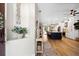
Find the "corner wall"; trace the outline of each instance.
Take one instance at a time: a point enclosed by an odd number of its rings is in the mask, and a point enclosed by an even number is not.
[[[27,37],[23,39],[17,39],[13,40],[13,38],[15,34],[12,33],[11,30],[13,27],[14,26],[16,25],[16,19],[17,21],[16,12],[16,4],[12,3],[8,4],[7,5],[7,25],[6,23],[7,27],[7,32],[6,30],[7,34],[7,40],[12,40],[10,41],[6,41],[6,55],[9,56],[17,56],[15,55],[20,56],[30,56],[35,55],[35,4],[31,3],[25,3],[27,4],[23,3],[21,6],[22,9],[20,10],[21,12],[21,24],[19,24],[23,27],[27,27],[28,33],[27,32]]]

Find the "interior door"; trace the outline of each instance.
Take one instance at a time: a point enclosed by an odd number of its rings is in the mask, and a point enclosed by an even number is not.
[[[5,33],[4,35],[5,31],[5,25],[4,27],[5,20],[4,22],[5,18],[5,4],[4,3],[0,3],[0,56],[4,56],[5,54]]]

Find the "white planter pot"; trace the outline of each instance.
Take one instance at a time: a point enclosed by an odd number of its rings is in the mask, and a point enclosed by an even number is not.
[[[17,34],[17,39],[21,39],[23,34]]]
[[[13,38],[16,39],[21,39],[22,38],[22,34],[14,33],[13,31]]]
[[[12,35],[13,39],[22,39],[23,38],[23,34],[19,34],[14,32],[12,32]],[[29,36],[27,35],[26,33],[24,38]]]

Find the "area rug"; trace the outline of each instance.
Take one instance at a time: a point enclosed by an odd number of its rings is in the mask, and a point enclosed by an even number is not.
[[[48,42],[44,42],[44,49],[43,56],[56,56],[56,52],[55,51],[51,46],[49,42],[47,41]]]

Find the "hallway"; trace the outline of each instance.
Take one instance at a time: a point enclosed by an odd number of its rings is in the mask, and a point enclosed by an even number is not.
[[[48,41],[47,42],[44,42],[44,46],[45,48],[44,48],[44,53],[45,53],[45,55],[47,55],[47,56],[79,56],[79,41],[75,41],[75,40],[68,39],[63,37],[62,40],[52,40],[52,39],[48,39]],[[50,49],[49,46],[50,46]],[[46,48],[47,47],[47,48]],[[46,50],[47,49],[47,50]]]

